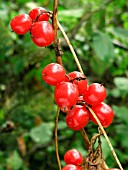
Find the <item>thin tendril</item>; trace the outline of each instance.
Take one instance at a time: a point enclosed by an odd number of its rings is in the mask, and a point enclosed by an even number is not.
[[[70,42],[69,39],[66,34],[64,30],[59,22],[60,21],[57,21],[59,29],[60,29],[64,37],[65,38],[70,49],[76,62],[77,66],[81,73],[83,73],[83,71],[78,59],[78,58],[75,52],[73,47]]]
[[[55,140],[56,154],[57,160],[58,162],[59,170],[61,170],[61,166],[59,154],[58,147],[58,121],[60,110],[60,109],[59,107],[56,114],[55,125]]]

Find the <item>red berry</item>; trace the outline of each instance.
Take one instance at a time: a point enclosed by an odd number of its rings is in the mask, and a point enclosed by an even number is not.
[[[70,164],[66,165],[66,166],[62,168],[62,170],[82,170],[82,168],[80,169],[80,167]]]
[[[41,7],[37,7],[37,8],[32,9],[29,13],[30,18],[34,21],[37,21],[35,20],[40,21],[48,21],[49,19],[49,15],[48,15],[46,10],[45,9]]]
[[[114,112],[110,106],[105,103],[104,104],[103,102],[95,106],[92,106],[92,109],[98,118],[103,127],[107,127],[112,123],[114,116]],[[90,114],[90,118],[93,122],[93,123],[97,124],[96,120],[95,119],[92,115],[93,114]]]
[[[77,166],[78,170],[82,170],[82,167],[81,166]]]
[[[47,21],[39,21],[41,22],[37,22],[32,25],[31,30],[31,34],[32,38],[31,36],[33,42],[38,46],[42,47],[50,45],[53,41],[54,39],[54,31],[52,25]]]
[[[61,83],[57,85],[55,89],[54,96],[56,104],[60,107],[62,111],[66,112],[74,105],[75,105],[78,99],[79,93],[76,85],[72,84],[69,82],[61,82]]]
[[[55,86],[59,83],[65,80],[65,71],[63,67],[64,66],[59,65],[61,64],[54,63],[52,63],[48,65],[42,70],[42,78],[47,84]]]
[[[70,149],[72,150],[69,150],[65,153],[64,158],[64,160],[66,163],[67,164],[79,165],[82,164],[82,160],[83,160],[81,153],[75,149]]]
[[[81,105],[75,105],[73,109],[69,111],[67,115],[66,116],[66,122],[69,128],[71,128],[71,129],[76,131],[81,129],[83,128],[88,124],[89,120],[89,113],[87,109],[83,106]]]
[[[91,84],[88,88],[88,89],[84,94],[84,99],[86,103],[92,105],[96,105],[104,101],[106,97],[106,91],[105,87],[101,84],[97,83],[95,83]]]
[[[20,14],[16,16],[11,20],[10,25],[11,29],[16,33],[20,35],[22,35],[26,33],[30,30],[32,23],[32,21],[28,14]]]
[[[80,95],[81,95],[86,92],[87,88],[88,81],[87,80],[85,75],[80,72],[76,71],[74,71],[68,74],[69,80],[71,82],[74,84],[76,84],[78,86],[79,94]]]

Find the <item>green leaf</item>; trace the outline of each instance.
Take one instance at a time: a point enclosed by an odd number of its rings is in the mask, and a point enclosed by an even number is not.
[[[116,87],[115,88],[111,90],[112,95],[115,97],[120,97],[124,98],[127,97],[128,91],[128,78],[124,77],[115,77],[114,79],[114,83]]]
[[[124,77],[115,77],[114,79],[114,83],[119,90],[123,91],[127,91],[128,93],[128,78]]]
[[[14,46],[13,45],[13,41],[12,41],[10,33],[11,31],[10,32],[8,28],[7,30],[7,28],[1,18],[0,20],[0,33],[1,31],[0,39],[0,43],[1,41],[0,46],[0,60],[3,60],[4,57],[7,57],[13,54]]]
[[[23,162],[19,155],[17,151],[13,151],[15,152],[11,155],[11,157],[7,159],[7,163],[10,168],[11,166],[11,169],[16,170],[18,170],[22,167],[23,163]]]
[[[1,166],[3,165],[0,165],[0,170],[4,170],[5,169]]]
[[[113,34],[117,37],[121,39],[123,39],[127,40],[128,36],[128,30],[127,30],[123,28],[115,28],[111,30],[110,30],[112,34]]]
[[[0,122],[2,119],[3,121],[5,117],[5,113],[3,109],[0,109]]]
[[[10,62],[11,62],[14,74],[17,75],[24,70],[26,62],[25,64],[25,58],[24,57],[16,56],[18,57],[14,57],[10,58]]]
[[[58,130],[62,130],[67,128],[67,125],[65,121],[59,121],[58,124]]]
[[[73,10],[69,9],[71,10],[63,10],[59,11],[59,15],[58,18],[59,16],[59,21],[65,21],[69,20],[70,17],[70,22],[71,22],[75,19],[77,19],[81,17],[83,13],[83,10],[81,9],[71,9]],[[76,16],[76,12],[77,10],[77,14]]]
[[[115,114],[118,118],[118,119],[124,123],[126,123],[128,126],[128,108],[124,106],[119,106],[119,107],[114,105],[113,108],[115,112]]]
[[[95,74],[99,75],[97,76],[102,76],[107,68],[107,64],[106,66],[103,61],[100,60],[96,57],[92,57],[91,59],[90,57],[90,64],[91,68]],[[104,67],[103,68],[103,66],[104,66]]]
[[[102,32],[98,31],[99,32],[95,32],[93,36],[93,39],[92,46],[96,54],[97,58],[104,62],[107,66],[111,65],[111,64],[113,61],[115,57],[114,56],[114,48],[111,40],[109,36],[106,34]]]
[[[59,15],[61,16],[61,15],[69,17],[73,17],[77,18],[81,17],[81,16],[83,12],[83,10],[81,9],[71,9],[73,10],[69,9],[71,10],[63,10],[59,11]],[[76,16],[76,12],[77,10],[77,14]]]
[[[111,155],[111,151],[109,146],[108,145],[107,141],[106,140],[103,136],[101,136],[102,146],[103,151],[104,155],[105,160],[106,159]],[[113,146],[115,146],[115,141],[111,138],[109,137],[110,140]]]
[[[44,144],[48,142],[50,142],[50,139],[51,141],[54,125],[54,123],[50,122],[52,123],[48,122],[50,123],[43,123],[40,125],[36,127],[31,129],[30,134],[30,138],[31,136],[32,140],[38,143]]]

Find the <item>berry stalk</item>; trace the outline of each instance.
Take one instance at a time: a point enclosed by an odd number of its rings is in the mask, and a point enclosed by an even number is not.
[[[58,36],[58,22],[57,24],[58,18],[57,20],[58,16],[58,0],[54,0],[53,11],[52,23],[54,31],[54,37],[55,35],[54,41],[54,45],[56,57],[56,60],[58,64],[62,65],[62,50],[61,50]]]

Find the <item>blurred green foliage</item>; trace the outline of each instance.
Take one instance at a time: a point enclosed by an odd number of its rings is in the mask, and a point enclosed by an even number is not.
[[[9,121],[16,125],[12,131],[6,132],[1,131],[0,140],[0,170],[40,170],[47,169],[54,170],[58,169],[55,153],[54,138],[54,122],[57,108],[55,104],[53,96],[54,88],[47,85],[41,80],[41,71],[49,62],[56,62],[53,45],[46,48],[40,48],[35,46],[31,41],[29,33],[23,36],[19,36],[12,32],[9,26],[10,19],[21,13],[28,13],[33,7],[42,6],[49,10],[53,10],[53,1],[49,0],[39,0],[35,1],[25,0],[0,0],[0,86],[0,129],[6,127]],[[59,0],[59,19],[70,39],[79,58],[85,74],[88,78],[89,82],[98,82],[102,83],[106,86],[108,94],[106,102],[113,107],[115,113],[115,117],[112,125],[106,129],[106,130],[118,156],[125,170],[128,170],[128,129],[128,43],[128,1],[122,0],[104,0],[81,0],[77,1],[71,0],[65,1]],[[68,128],[65,123],[65,119],[63,114],[61,114],[58,130],[59,136],[59,147],[61,162],[64,166],[63,155],[68,149],[75,148],[79,150],[84,156],[87,152],[84,145],[83,140],[79,132],[74,132]],[[70,51],[61,33],[59,32],[63,53],[63,64],[67,73],[78,69]],[[109,167],[118,167],[107,144],[103,136],[102,140],[104,157]],[[97,132],[97,126],[91,123],[85,128],[90,138]]]

